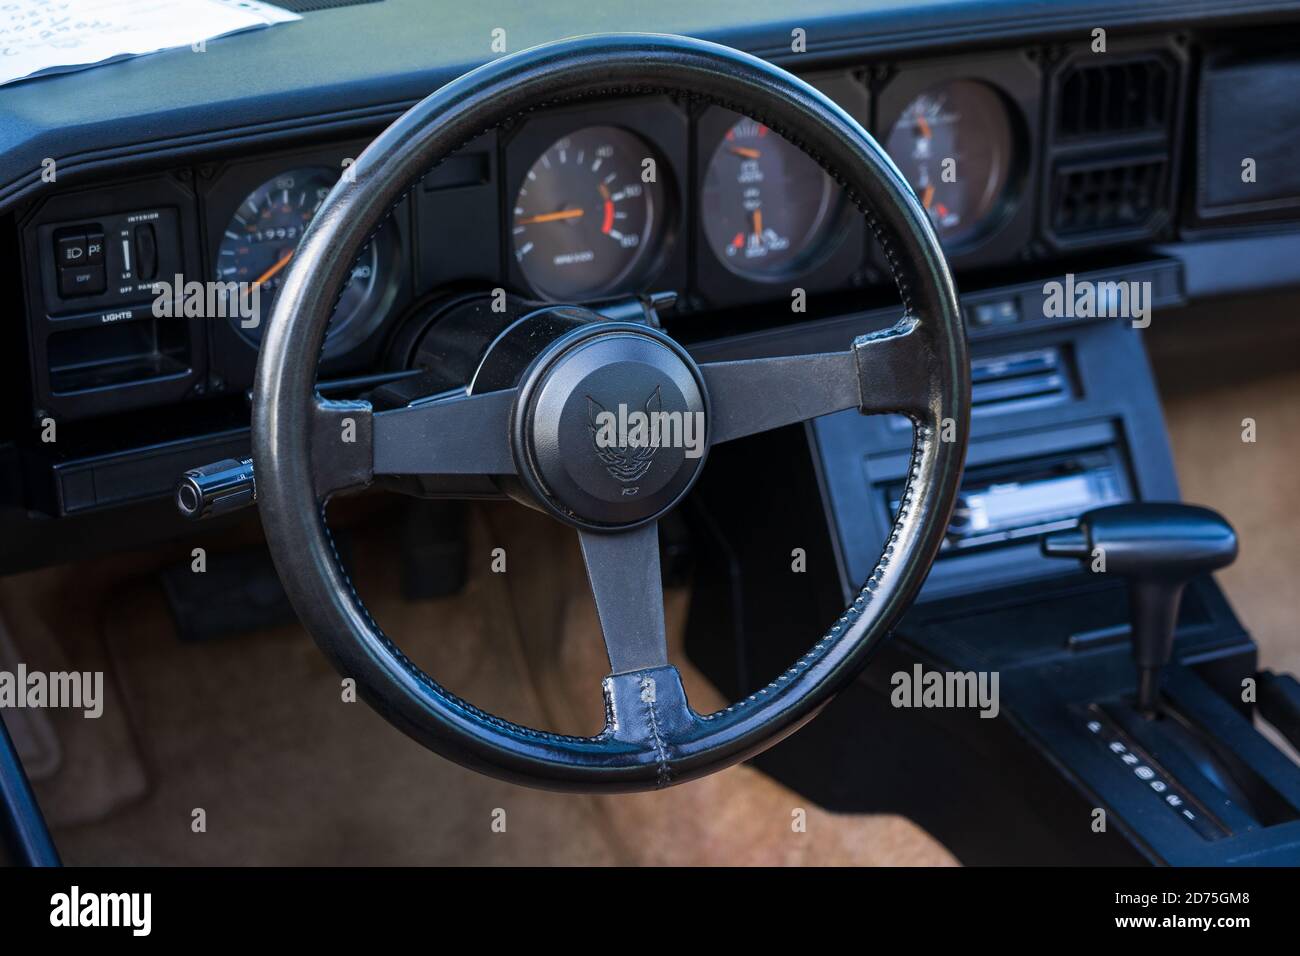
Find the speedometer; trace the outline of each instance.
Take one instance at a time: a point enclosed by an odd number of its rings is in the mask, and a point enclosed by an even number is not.
[[[513,208],[512,226],[514,254],[523,276],[538,294],[555,301],[583,301],[628,290],[644,274],[657,244],[657,217],[661,216],[663,191],[656,175],[643,178],[643,170],[656,168],[650,148],[638,137],[617,127],[592,125],[557,140],[537,158],[524,177]]]
[[[244,318],[231,319],[240,333],[254,346],[259,346],[267,318],[304,232],[338,177],[336,172],[325,167],[290,170],[267,181],[245,197],[224,230],[218,250],[215,268],[217,280],[228,285],[232,295],[247,295],[246,289],[257,288],[259,313],[254,323]],[[342,346],[352,344],[380,317],[388,288],[386,253],[391,247],[391,237],[382,232],[362,253],[342,291],[327,333],[327,349],[338,352]],[[230,315],[238,314],[233,302]]]

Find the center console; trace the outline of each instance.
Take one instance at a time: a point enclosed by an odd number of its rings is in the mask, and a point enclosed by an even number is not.
[[[967,863],[1272,864],[1300,862],[1300,767],[1254,726],[1260,713],[1279,728],[1300,726],[1300,710],[1285,692],[1264,694],[1264,685],[1291,688],[1293,678],[1258,673],[1256,647],[1207,571],[1224,563],[1199,564],[1153,599],[1168,621],[1126,588],[1125,574],[1160,583],[1181,549],[1195,556],[1196,527],[1184,542],[1165,539],[1185,524],[1154,520],[1155,540],[1105,539],[1112,573],[1095,573],[1079,519],[1180,498],[1161,408],[1139,329],[1129,319],[1050,317],[1043,298],[1060,276],[1044,275],[1020,285],[963,292],[972,350],[972,423],[966,472],[949,533],[917,603],[856,684],[799,734],[756,760],[763,769],[832,811],[903,813],[920,823]],[[726,598],[693,602],[687,651],[730,697],[744,696],[762,686],[852,599],[880,556],[906,477],[913,432],[905,419],[849,413],[817,419],[799,436],[713,458],[699,525],[703,573],[715,575]],[[952,706],[899,707],[898,679],[919,671],[997,677],[996,714]],[[1176,322],[1185,284],[1180,262],[1159,259],[1075,276],[1076,281],[1148,281],[1162,321]],[[727,503],[736,486],[758,472],[782,497],[760,520]],[[887,310],[854,317],[802,343],[809,351],[842,347],[842,338],[889,324],[897,315]],[[707,358],[778,353],[791,344],[776,330],[741,341],[703,345],[695,351]],[[808,578],[791,580],[784,554],[787,547],[804,553]],[[719,651],[716,634],[735,618],[731,644]],[[801,455],[814,479],[800,479]]]
[[[922,594],[924,602],[1060,573],[1060,568],[1040,556],[1037,541],[1042,534],[1068,526],[1085,510],[1125,501],[1176,499],[1178,490],[1159,402],[1137,328],[1118,318],[1080,319],[1044,317],[1044,287],[1065,277],[1045,277],[1043,281],[964,295],[972,349],[972,423],[965,478],[949,536]],[[811,425],[829,517],[836,532],[838,575],[846,598],[869,576],[884,543],[907,470],[912,438],[908,420],[841,414],[818,420]],[[1153,307],[1167,309],[1182,303],[1182,266],[1164,260],[1077,276],[1076,281],[1151,282]],[[1017,320],[980,324],[988,303],[1017,316]]]

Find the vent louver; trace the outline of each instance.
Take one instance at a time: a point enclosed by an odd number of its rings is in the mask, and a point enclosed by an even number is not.
[[[1174,81],[1171,64],[1157,54],[1114,62],[1097,63],[1085,62],[1072,64],[1060,77],[1056,116],[1057,136],[1061,139],[1079,139],[1164,131],[1168,125]]]
[[[1158,158],[1089,163],[1085,166],[1066,166],[1056,170],[1052,191],[1051,224],[1053,231],[1059,236],[1116,231],[1141,231],[1154,226],[1156,218],[1163,211],[1167,161],[1163,156]]]
[[[973,360],[971,364],[972,411],[1019,410],[1068,401],[1072,394],[1061,351],[1055,347]]]

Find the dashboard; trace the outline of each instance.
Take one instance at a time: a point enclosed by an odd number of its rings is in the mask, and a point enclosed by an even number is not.
[[[9,291],[14,315],[5,377],[13,414],[0,441],[0,501],[46,516],[82,515],[165,497],[178,473],[197,462],[247,454],[249,396],[261,336],[300,239],[324,197],[379,132],[441,77],[415,68],[431,56],[453,75],[484,56],[458,47],[433,55],[394,33],[392,77],[348,53],[347,25],[414,9],[406,0],[384,0],[372,7],[312,13],[280,35],[236,37],[212,51],[248,67],[300,28],[303,49],[336,49],[337,86],[326,86],[314,59],[278,76],[239,70],[240,84],[210,92],[214,74],[175,57],[166,66],[176,88],[155,90],[148,73],[171,54],[17,87],[7,102],[21,122],[0,131],[0,148],[21,151],[37,113],[56,119],[79,108],[72,98],[41,99],[42,83],[90,92],[104,76],[121,120],[86,116],[66,124],[97,144],[81,148],[52,131],[29,147],[42,153],[62,141],[70,171],[51,184],[17,176],[0,182],[0,227],[22,281]],[[320,388],[330,396],[357,397],[409,376],[413,336],[450,297],[504,293],[521,301],[599,303],[634,295],[675,294],[667,330],[690,347],[792,334],[784,348],[819,347],[799,329],[897,312],[897,290],[862,217],[818,164],[757,120],[685,97],[640,96],[541,110],[467,144],[416,182],[357,260],[337,305],[320,364]],[[901,20],[889,43],[860,28],[879,13],[871,3],[804,57],[788,55],[788,30],[767,25],[748,41],[731,26],[711,34],[767,55],[825,93],[881,141],[929,214],[958,280],[973,343],[1045,328],[1035,289],[1070,270],[1142,268],[1172,302],[1182,295],[1180,272],[1150,263],[1159,244],[1294,229],[1300,188],[1281,188],[1265,210],[1224,185],[1235,161],[1205,147],[1235,136],[1207,133],[1251,112],[1230,100],[1242,50],[1269,43],[1266,33],[1154,28],[1113,31],[1103,58],[1079,25],[1035,25],[1010,2],[967,6],[999,18],[996,39],[960,33],[968,23],[953,10],[942,43],[908,41]],[[1014,364],[1070,389],[1074,353],[1055,346]],[[127,93],[180,105],[163,123]],[[267,112],[299,80],[289,117]],[[1270,113],[1290,116],[1288,103],[1266,100]],[[58,426],[58,443],[39,440],[51,422]]]
[[[649,292],[676,292],[680,317],[747,308],[789,319],[793,301],[878,286],[887,295],[884,264],[832,177],[795,146],[754,119],[724,109],[666,97],[642,97],[547,111],[468,145],[427,174],[365,249],[341,295],[325,344],[322,376],[345,376],[385,364],[384,343],[423,298],[449,288],[498,288],[537,301],[591,302]],[[301,237],[322,200],[368,143],[358,138],[256,154],[221,155],[145,178],[58,194],[38,207],[22,225],[32,335],[32,365],[40,411],[64,421],[248,389],[263,328]],[[885,72],[862,64],[804,75],[881,139],[929,212],[936,230],[958,263],[1010,265],[1038,233],[1039,103],[1045,75],[1030,48],[971,57],[891,64]]]

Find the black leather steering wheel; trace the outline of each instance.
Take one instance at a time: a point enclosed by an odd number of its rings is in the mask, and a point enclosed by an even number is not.
[[[579,791],[629,791],[661,787],[696,778],[752,756],[797,729],[851,681],[915,596],[939,548],[956,495],[968,433],[970,383],[964,328],[952,279],[930,221],[896,167],[864,128],[819,92],[781,69],[726,47],[680,37],[630,34],[584,37],[536,47],[492,62],[450,83],[412,108],[373,142],[324,202],[302,241],[267,326],[254,391],[253,442],[260,515],[276,566],[300,618],[342,675],[354,678],[364,700],[418,742],[462,765],[528,785]],[[838,182],[884,248],[905,312],[893,329],[847,342],[843,352],[700,364],[667,336],[645,324],[609,322],[579,307],[557,306],[524,317],[493,343],[466,389],[378,413],[368,403],[325,401],[315,392],[315,369],[334,304],[359,253],[411,186],[455,149],[538,108],[599,97],[654,93],[716,104],[753,117],[806,151]],[[715,714],[700,715],[689,707],[678,671],[667,661],[656,520],[687,494],[706,458],[660,446],[629,496],[627,473],[614,474],[593,443],[589,401],[640,403],[656,389],[666,411],[703,414],[708,446],[844,409],[908,415],[915,424],[911,466],[899,510],[879,563],[850,607],[810,649],[771,684]],[[566,736],[512,724],[452,695],[414,665],[373,621],[340,564],[323,516],[325,499],[385,475],[486,476],[577,528],[612,668],[603,685],[608,726],[595,737]]]

